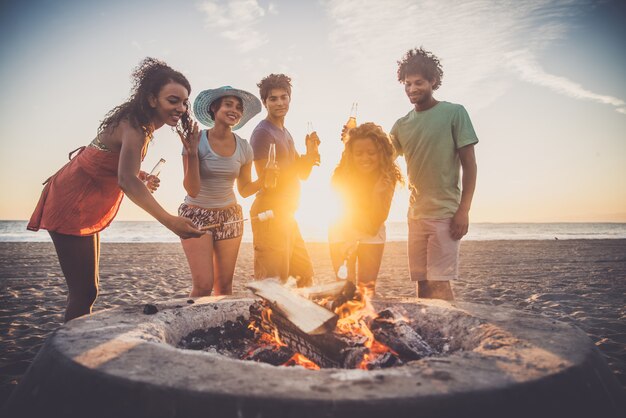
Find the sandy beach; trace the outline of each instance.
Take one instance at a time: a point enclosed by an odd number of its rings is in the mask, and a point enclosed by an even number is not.
[[[455,287],[457,300],[492,305],[500,305],[533,312],[576,325],[586,332],[602,353],[622,385],[626,386],[626,240],[557,240],[551,241],[467,241],[462,244],[460,278]],[[6,400],[30,364],[48,335],[62,324],[67,289],[51,243],[0,243],[0,405]],[[189,268],[179,243],[102,244],[100,294],[93,311],[125,305],[138,304],[187,296],[190,289]],[[415,296],[414,286],[408,279],[405,242],[392,242],[386,246],[377,288],[379,296]],[[241,248],[234,280],[234,294],[247,295],[244,285],[252,279],[253,255],[251,243],[244,243]],[[308,247],[316,269],[315,279],[319,284],[333,279],[327,243],[309,243]]]

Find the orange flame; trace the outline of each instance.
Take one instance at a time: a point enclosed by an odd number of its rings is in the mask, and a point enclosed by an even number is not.
[[[285,366],[290,366],[299,365],[307,369],[312,370],[320,370],[320,367],[315,363],[303,355],[299,353],[295,353],[289,360],[282,365]]]
[[[280,346],[288,346],[281,339],[278,330],[274,325],[271,319],[272,311],[270,308],[265,308],[261,313],[262,323],[257,325],[256,321],[251,321],[247,327],[259,335],[258,343],[263,343],[267,345],[275,345],[277,349]]]
[[[365,355],[357,368],[368,369],[367,365],[378,357],[388,352],[398,354],[384,344],[376,340],[372,332],[366,322],[375,318],[378,316],[371,302],[372,289],[361,287],[359,289],[363,296],[361,300],[349,300],[334,311],[340,318],[337,323],[337,329],[342,333],[365,336],[366,340],[364,346],[370,350]]]
[[[397,355],[391,348],[376,340],[367,323],[378,316],[371,302],[372,289],[364,287],[359,287],[359,291],[364,296],[360,299],[348,301],[334,310],[339,317],[336,328],[336,332],[360,336],[365,339],[364,346],[369,349],[357,367],[367,370],[370,363],[380,356],[390,352]],[[277,349],[281,346],[288,346],[281,339],[277,328],[271,320],[272,312],[271,308],[265,308],[261,314],[262,319],[261,324],[250,323],[249,328],[259,334],[258,343],[272,345]],[[311,370],[320,370],[319,366],[315,363],[300,353],[295,353],[283,366],[299,365]]]

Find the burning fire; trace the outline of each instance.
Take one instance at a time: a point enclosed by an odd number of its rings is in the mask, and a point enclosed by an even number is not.
[[[362,336],[366,338],[364,345],[369,349],[369,353],[365,354],[358,368],[367,370],[370,363],[380,356],[389,353],[396,354],[394,351],[384,344],[376,340],[367,323],[378,316],[371,303],[371,290],[367,288],[360,288],[362,299],[350,300],[337,308],[335,312],[340,318],[337,323],[337,331],[344,333]]]
[[[289,360],[282,365],[285,366],[290,366],[299,365],[311,370],[320,370],[320,368],[317,364],[310,360],[300,353],[295,353]]]
[[[363,345],[368,349],[357,367],[367,370],[369,365],[379,357],[389,353],[397,355],[391,348],[375,339],[374,335],[367,324],[378,316],[371,302],[369,288],[360,288],[361,297],[347,301],[335,309],[335,313],[339,316],[335,332],[347,335],[355,336],[364,341]],[[262,324],[257,324],[253,321],[249,326],[259,337],[258,342],[264,345],[273,346],[273,350],[277,350],[288,345],[281,340],[278,329],[272,321],[272,311],[269,307],[261,312]],[[297,351],[288,361],[281,365],[286,366],[299,365],[311,370],[319,370],[320,366]]]
[[[262,321],[259,325],[256,321],[252,321],[248,324],[248,328],[258,335],[258,342],[262,345],[273,346],[277,349],[282,346],[285,347],[287,346],[280,338],[277,327],[272,326],[273,323],[271,319],[272,311],[269,307],[261,311]],[[248,354],[248,356],[254,351],[252,350]]]

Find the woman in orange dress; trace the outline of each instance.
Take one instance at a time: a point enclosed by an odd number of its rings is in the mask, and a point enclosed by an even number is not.
[[[165,125],[175,128],[182,140],[197,134],[198,126],[190,120],[188,99],[191,88],[186,78],[163,62],[152,58],[145,58],[133,73],[134,81],[130,99],[109,112],[99,127],[96,137],[90,144],[70,153],[70,161],[46,181],[40,200],[27,226],[29,230],[47,229],[54,244],[69,290],[65,315],[65,321],[90,313],[98,293],[100,241],[98,233],[109,225],[117,213],[124,194],[169,229],[182,238],[197,237],[203,235],[189,219],[172,215],[159,205],[151,194],[158,186],[159,179],[140,170],[140,166],[154,131]],[[71,158],[77,150],[77,156]]]

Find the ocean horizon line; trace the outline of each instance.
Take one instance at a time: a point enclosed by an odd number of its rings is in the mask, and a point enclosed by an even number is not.
[[[480,224],[621,224],[626,225],[626,220],[622,221],[614,221],[606,220],[608,221],[588,220],[590,221],[582,220],[565,220],[561,221],[471,221],[469,225]],[[144,222],[160,224],[157,220],[135,220],[115,219],[112,223],[129,222]],[[28,222],[28,219],[0,219],[0,222]],[[406,219],[402,220],[387,220],[386,223],[401,223],[406,222]]]
[[[619,222],[479,222],[470,223],[469,233],[462,240],[467,241],[526,240],[596,239],[626,239],[626,223]],[[120,220],[114,222],[107,228],[101,232],[101,242],[150,242],[154,243],[165,242],[180,242],[179,238],[157,221],[134,221]],[[23,220],[12,221],[0,220],[0,242],[47,242],[52,241],[46,231],[33,232],[26,229],[27,221]],[[408,238],[408,229],[406,221],[388,221],[386,225],[387,235],[387,242],[405,242]],[[326,228],[304,225],[300,225],[301,233],[306,242],[328,242]],[[243,242],[252,242],[252,233],[250,225],[247,221],[244,226]]]

